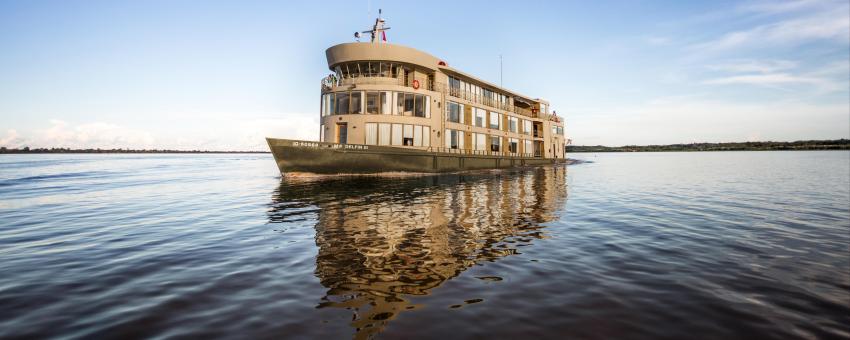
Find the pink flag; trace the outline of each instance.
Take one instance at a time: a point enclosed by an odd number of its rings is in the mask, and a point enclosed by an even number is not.
[[[386,34],[385,31],[380,32],[382,33],[382,40],[383,42],[387,42]]]

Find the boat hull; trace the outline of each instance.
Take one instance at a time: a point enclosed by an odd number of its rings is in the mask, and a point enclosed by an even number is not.
[[[432,173],[453,172],[471,170],[494,169],[565,163],[566,159],[549,159],[533,157],[517,157],[463,153],[437,152],[426,150],[385,146],[345,144],[267,138],[268,145],[281,173],[350,174],[366,174],[396,172]]]

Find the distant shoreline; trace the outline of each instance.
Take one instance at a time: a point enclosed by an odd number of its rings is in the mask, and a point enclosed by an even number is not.
[[[850,139],[841,139],[837,140],[812,140],[788,142],[744,142],[710,143],[674,144],[664,145],[648,145],[644,146],[630,145],[614,147],[602,146],[603,145],[591,146],[569,145],[566,148],[567,153],[619,152],[689,152],[712,151],[780,151],[833,150],[850,150]]]
[[[850,139],[839,139],[837,140],[805,140],[790,142],[774,142],[770,141],[758,142],[695,143],[687,144],[647,145],[643,146],[631,145],[613,147],[598,145],[594,146],[566,145],[566,153],[624,152],[689,152],[712,151],[792,151],[815,150],[850,150]],[[268,151],[219,151],[151,149],[81,149],[59,148],[12,148],[0,147],[0,154],[246,154],[260,154],[271,153]]]
[[[28,148],[14,149],[9,149],[4,147],[0,149],[0,154],[247,154],[258,154],[271,153],[268,151],[214,151],[192,150],[161,150],[155,149],[151,150],[117,149],[80,149],[58,148],[36,148],[32,149]]]

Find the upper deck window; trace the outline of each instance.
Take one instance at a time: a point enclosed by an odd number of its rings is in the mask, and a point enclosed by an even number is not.
[[[463,123],[462,113],[463,111],[463,105],[449,101],[448,100],[446,107],[447,112],[446,113],[446,121],[458,123]]]
[[[490,112],[489,128],[494,129],[500,129],[501,124],[501,114],[494,112]]]

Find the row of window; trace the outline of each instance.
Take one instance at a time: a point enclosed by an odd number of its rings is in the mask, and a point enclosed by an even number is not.
[[[396,63],[380,62],[374,61],[368,62],[355,62],[340,64],[335,67],[335,71],[339,79],[343,79],[361,77],[385,77],[398,78],[400,74],[403,75],[405,71],[409,72],[409,70]]]
[[[523,153],[531,153],[533,146],[533,142],[529,140],[513,138],[507,138],[506,144],[503,149],[502,142],[503,138],[499,136],[492,136],[480,133],[470,133],[471,144],[470,149],[478,151],[483,151],[500,152],[504,151],[512,153],[518,153],[520,143],[523,143],[524,148]],[[452,149],[465,149],[464,140],[464,131],[449,129],[445,129],[445,147]]]
[[[328,93],[323,95],[321,112],[322,116],[346,114],[362,114],[360,113],[373,114],[400,115],[430,118],[430,96],[418,94],[400,92],[380,91],[353,91],[349,92],[344,92]]]
[[[552,126],[552,134],[555,135],[564,135],[564,128],[561,126]]]
[[[474,84],[471,84],[457,78],[449,76],[449,87],[452,92],[456,92],[461,91],[468,95],[474,98],[491,106],[498,107],[505,107],[509,104],[508,96]]]
[[[531,135],[533,127],[532,121],[511,116],[507,116],[507,126],[502,128],[502,114],[495,112],[490,112],[488,121],[486,110],[472,106],[472,122],[466,123],[464,117],[464,104],[448,101],[446,107],[446,121],[464,124],[470,124],[477,127],[486,127],[492,129],[497,129],[517,133]]]
[[[405,124],[377,123],[365,123],[365,144],[370,145],[416,146],[426,147],[430,146],[430,127],[428,126]]]

